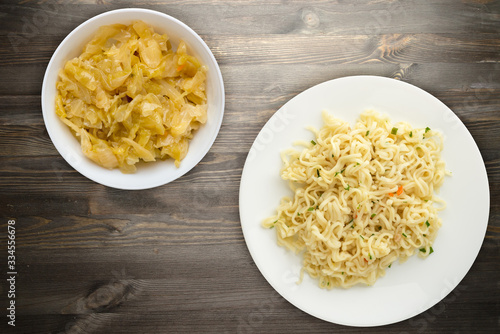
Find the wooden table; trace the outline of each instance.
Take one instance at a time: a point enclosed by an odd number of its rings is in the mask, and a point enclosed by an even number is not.
[[[67,2],[25,0],[4,2],[0,6],[1,27],[0,148],[1,272],[2,276],[0,333],[35,333],[285,333],[360,332],[359,328],[346,327],[319,320],[295,308],[272,289],[254,264],[245,243],[240,225],[238,206],[239,183],[245,158],[262,125],[288,100],[313,85],[342,76],[367,74],[395,78],[423,88],[441,100],[458,115],[475,139],[485,161],[491,193],[490,221],[481,251],[467,276],[446,298],[427,311],[411,319],[383,327],[370,328],[371,333],[459,333],[499,331],[500,321],[500,98],[500,1],[479,0],[401,1],[203,1],[77,1]],[[225,80],[226,108],[221,131],[208,155],[189,173],[176,181],[154,190],[124,191],[104,187],[83,177],[66,163],[53,146],[43,124],[40,102],[42,78],[47,64],[56,47],[71,30],[90,17],[112,9],[135,6],[159,10],[182,20],[202,36],[218,60]],[[16,328],[7,325],[7,230],[8,220],[16,220]]]

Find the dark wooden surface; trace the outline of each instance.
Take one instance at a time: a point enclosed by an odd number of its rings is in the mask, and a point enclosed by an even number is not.
[[[439,98],[459,116],[475,139],[486,163],[491,193],[490,218],[485,240],[475,263],[458,287],[436,306],[410,320],[365,331],[377,333],[442,333],[499,332],[500,324],[500,2],[484,0],[396,1],[209,1],[1,1],[0,5],[0,266],[1,272],[0,333],[285,333],[359,333],[362,329],[330,324],[302,312],[280,297],[264,279],[250,257],[241,232],[238,207],[239,182],[245,158],[259,130],[276,110],[296,94],[323,81],[349,75],[369,74],[395,78],[417,85]],[[201,35],[217,57],[226,83],[226,112],[220,133],[210,152],[191,172],[176,181],[156,189],[140,191],[119,191],[91,182],[70,167],[56,151],[45,130],[41,114],[40,93],[44,70],[56,46],[72,29],[95,14],[122,7],[140,7],[160,10],[185,22]],[[7,219],[16,219],[16,330],[7,325]]]

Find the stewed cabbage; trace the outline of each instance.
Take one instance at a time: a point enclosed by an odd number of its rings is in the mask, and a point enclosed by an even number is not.
[[[68,61],[60,71],[57,85],[56,112],[60,119],[71,129],[80,141],[82,151],[89,158],[101,166],[111,169],[118,168],[125,173],[132,173],[136,171],[136,164],[141,160],[147,162],[173,158],[177,167],[188,152],[189,141],[193,136],[193,132],[207,121],[206,74],[207,68],[195,57],[188,53],[186,44],[181,40],[175,52],[167,35],[160,35],[142,21],[136,21],[129,25],[116,24],[101,27],[93,39],[84,47],[81,55]]]

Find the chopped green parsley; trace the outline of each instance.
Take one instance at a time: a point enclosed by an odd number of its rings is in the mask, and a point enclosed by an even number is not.
[[[429,255],[433,253],[434,251],[432,247],[430,247],[429,250]],[[424,252],[425,254],[426,250],[425,248],[421,248],[420,250],[419,248],[420,252]]]
[[[425,139],[425,134],[432,129],[428,128],[430,127],[426,127],[425,131],[422,138]]]

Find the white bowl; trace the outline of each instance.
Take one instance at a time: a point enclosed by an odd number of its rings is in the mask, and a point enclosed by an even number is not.
[[[168,183],[180,177],[197,165],[210,149],[219,131],[223,118],[225,98],[223,79],[217,61],[210,50],[201,37],[185,24],[175,18],[160,12],[144,9],[128,8],[106,12],[90,19],[83,23],[71,32],[62,42],[53,54],[44,76],[41,97],[43,117],[49,135],[55,147],[67,162],[81,174],[94,181],[113,188],[134,190],[151,188]],[[80,55],[83,47],[95,34],[99,27],[115,23],[128,24],[136,20],[141,20],[154,28],[156,32],[168,34],[173,47],[177,47],[179,40],[184,40],[188,47],[188,51],[208,67],[206,87],[207,94],[208,116],[206,124],[202,125],[191,140],[187,156],[182,160],[179,168],[175,167],[173,159],[146,163],[139,163],[135,174],[124,174],[118,169],[109,170],[98,165],[86,157],[82,152],[79,141],[75,138],[68,127],[60,121],[55,112],[56,83],[58,79],[58,72],[64,65],[66,61]]]

